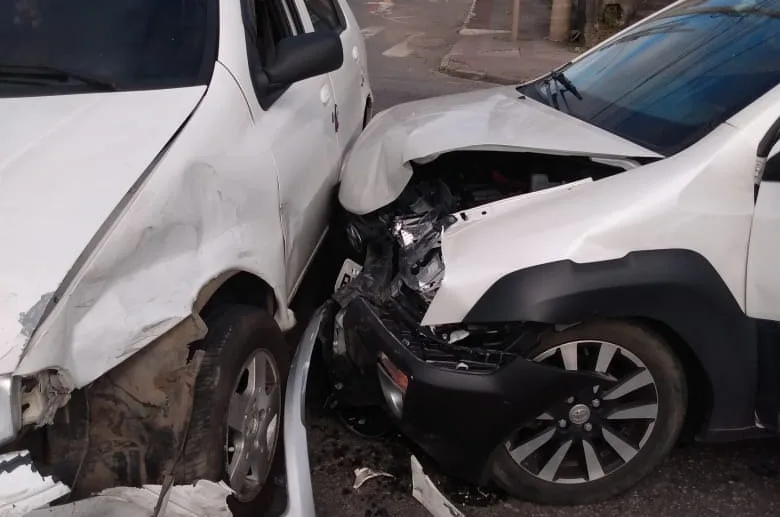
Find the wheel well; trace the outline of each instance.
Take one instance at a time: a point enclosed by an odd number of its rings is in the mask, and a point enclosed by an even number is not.
[[[659,321],[650,319],[638,319],[639,322],[661,336],[671,347],[681,362],[686,375],[688,390],[688,406],[685,423],[680,437],[685,441],[693,440],[702,430],[711,413],[713,405],[713,390],[711,380],[694,352],[686,342],[669,326]]]
[[[207,319],[208,315],[212,313],[216,307],[227,303],[248,305],[265,308],[273,315],[276,309],[276,301],[272,287],[263,279],[251,273],[241,271],[231,275],[221,283],[205,302],[201,302],[199,314],[203,319]],[[220,276],[215,282],[221,281]],[[202,292],[207,291],[207,286]]]

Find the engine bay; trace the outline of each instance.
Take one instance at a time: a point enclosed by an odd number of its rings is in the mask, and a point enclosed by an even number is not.
[[[596,180],[621,172],[622,168],[595,162],[585,157],[556,156],[527,153],[470,151],[458,151],[445,154],[424,164],[414,164],[413,178],[396,201],[380,210],[363,216],[347,215],[346,232],[351,246],[362,258],[362,270],[354,279],[336,292],[333,297],[343,309],[358,295],[369,301],[381,315],[383,322],[420,359],[432,365],[462,370],[491,371],[503,366],[525,348],[529,339],[535,341],[537,326],[532,323],[509,323],[501,325],[471,325],[455,324],[425,328],[420,324],[444,277],[445,267],[441,249],[441,236],[460,216],[460,212],[496,201],[588,178]],[[348,353],[348,346],[334,346],[335,353]]]

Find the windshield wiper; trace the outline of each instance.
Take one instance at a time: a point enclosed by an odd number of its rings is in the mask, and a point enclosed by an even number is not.
[[[578,100],[582,100],[583,98],[577,89],[571,81],[567,78],[563,72],[559,71],[554,71],[550,74],[550,78],[555,81],[562,86],[566,90],[573,94]]]
[[[546,89],[547,96],[549,105],[557,110],[560,110],[557,99],[556,94],[553,93],[550,84],[550,79],[545,79],[544,82]]]
[[[37,65],[20,65],[0,63],[0,79],[5,78],[35,79],[44,80],[51,79],[59,82],[73,80],[80,82],[101,91],[113,91],[117,90],[117,86],[110,82],[101,79],[86,75],[51,66]]]

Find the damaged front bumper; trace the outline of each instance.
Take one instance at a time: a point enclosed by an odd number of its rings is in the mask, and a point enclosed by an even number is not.
[[[346,345],[350,356],[354,358],[365,379],[374,379],[373,388],[391,407],[391,411],[401,430],[436,460],[449,474],[474,483],[484,484],[489,480],[492,455],[518,427],[541,414],[547,407],[592,386],[595,378],[593,374],[582,372],[569,372],[516,357],[496,370],[479,372],[432,364],[421,359],[413,352],[393,314],[388,313],[365,298],[357,296],[344,308],[343,321]],[[392,403],[402,397],[400,413]]]
[[[26,516],[76,517],[130,517],[150,515],[160,497],[161,489],[159,485],[138,488],[116,487],[82,501],[46,508],[50,503],[69,493],[69,488],[52,477],[40,475],[27,451],[0,454],[0,517]],[[327,309],[323,307],[315,313],[301,339],[293,360],[287,383],[284,413],[284,434],[288,505],[282,517],[315,517],[315,510],[311,479],[305,418],[306,391],[311,359]],[[229,490],[226,485],[200,480],[195,486],[173,486],[169,495],[162,498],[168,508],[159,514],[174,517],[215,517],[231,515],[225,500]],[[8,397],[15,386],[0,379],[0,396]]]
[[[323,356],[333,382],[335,403],[348,407],[384,405],[403,432],[435,459],[451,475],[482,485],[490,479],[493,455],[525,424],[530,423],[549,408],[606,380],[602,376],[586,372],[568,371],[526,359],[539,344],[540,335],[553,329],[546,325],[524,322],[480,325],[455,322],[432,327],[423,324],[426,313],[443,282],[446,261],[441,248],[441,237],[458,217],[465,220],[462,211],[508,194],[523,185],[503,187],[463,180],[455,186],[439,180],[423,180],[409,185],[395,203],[373,214],[348,218],[347,236],[354,251],[363,254],[363,266],[345,282],[337,281],[332,304],[338,307],[335,316],[324,319]]]

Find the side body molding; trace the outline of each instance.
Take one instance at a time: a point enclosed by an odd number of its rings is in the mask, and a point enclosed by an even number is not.
[[[646,318],[665,324],[689,345],[709,377],[713,398],[713,407],[703,438],[726,438],[729,433],[746,431],[754,426],[755,391],[757,382],[757,351],[755,322],[744,313],[714,267],[701,254],[685,249],[664,249],[632,252],[619,259],[593,263],[581,264],[566,260],[544,264],[510,273],[494,283],[472,308],[464,319],[465,323],[520,321],[567,324],[600,318]]]

